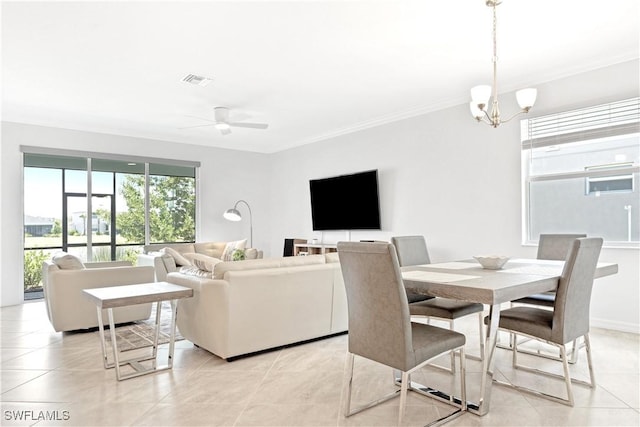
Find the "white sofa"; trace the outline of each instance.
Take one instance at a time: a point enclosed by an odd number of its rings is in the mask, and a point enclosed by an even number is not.
[[[63,269],[53,262],[46,259],[43,263],[43,289],[47,312],[51,323],[56,332],[93,328],[98,326],[96,305],[85,296],[82,289],[145,283],[154,282],[154,272],[152,267],[135,267],[128,261],[111,262],[85,263],[83,269]],[[140,320],[149,319],[151,312],[151,303],[114,309],[114,323],[122,323]]]
[[[145,245],[142,253],[137,255],[137,266],[153,266],[155,270],[156,281],[166,281],[168,273],[179,271],[180,266],[172,256],[160,252],[166,247],[173,249],[181,254],[195,253],[204,255],[215,258],[222,259],[227,242],[203,242],[201,243],[189,243],[157,244]],[[263,252],[252,248],[246,249],[247,259],[253,259],[262,258]]]
[[[167,282],[194,288],[194,297],[180,301],[177,323],[180,332],[186,339],[224,359],[229,359],[259,351],[344,332],[348,329],[348,319],[346,295],[337,253],[332,254],[264,259],[217,263],[210,278],[197,277],[177,272],[167,274]]]

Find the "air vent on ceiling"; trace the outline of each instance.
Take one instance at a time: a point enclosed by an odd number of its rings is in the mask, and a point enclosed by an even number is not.
[[[192,74],[188,74],[181,80],[184,82],[204,87],[205,86],[209,84],[212,80],[212,79],[206,77],[194,75]]]

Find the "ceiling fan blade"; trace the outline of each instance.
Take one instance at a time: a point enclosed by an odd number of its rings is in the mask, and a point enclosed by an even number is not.
[[[225,129],[220,129],[221,134],[223,135],[227,135],[231,133],[231,130],[228,128],[223,128]]]
[[[209,123],[211,124],[198,125],[183,127],[182,127],[177,128],[181,130],[184,129],[188,129],[202,127],[214,126],[216,124],[214,123]]]
[[[250,128],[259,129],[266,129],[268,128],[268,124],[258,123],[252,123],[232,122],[234,123],[229,123],[228,122],[229,126],[238,127]]]

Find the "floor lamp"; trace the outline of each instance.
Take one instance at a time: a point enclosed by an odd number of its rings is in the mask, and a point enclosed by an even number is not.
[[[247,207],[249,212],[250,228],[250,247],[253,247],[252,240],[252,215],[250,205],[244,200],[238,200],[235,204],[233,208],[226,210],[223,215],[224,218],[230,221],[235,221],[233,222],[241,221],[242,217],[240,213],[237,209],[239,203],[244,203]]]

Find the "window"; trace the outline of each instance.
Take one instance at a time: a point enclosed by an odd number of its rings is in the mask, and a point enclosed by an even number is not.
[[[20,147],[24,153],[24,219],[25,299],[41,298],[41,263],[55,252],[62,250],[72,253],[87,261],[129,260],[135,263],[142,245],[152,242],[170,243],[195,241],[196,171],[198,163],[135,158],[129,159],[97,157],[102,155],[70,152],[60,155],[65,150],[55,150],[55,154],[37,147]]]
[[[177,242],[195,241],[195,177],[193,168],[179,167],[155,164],[149,164],[149,172],[150,232],[149,238],[152,243]]]
[[[603,192],[633,192],[633,174],[628,174],[626,175],[620,175],[601,177],[591,177],[587,176],[585,179],[586,187],[586,194],[594,194],[598,195]],[[609,168],[612,169],[623,169],[633,167],[632,163],[624,163],[622,164],[586,167],[585,170],[590,171],[601,170]]]
[[[522,172],[523,178],[525,241],[536,242],[540,233],[585,233],[591,236],[602,236],[608,245],[637,246],[640,241],[640,199],[638,191],[640,167],[640,97],[618,102],[530,119],[522,120]]]

